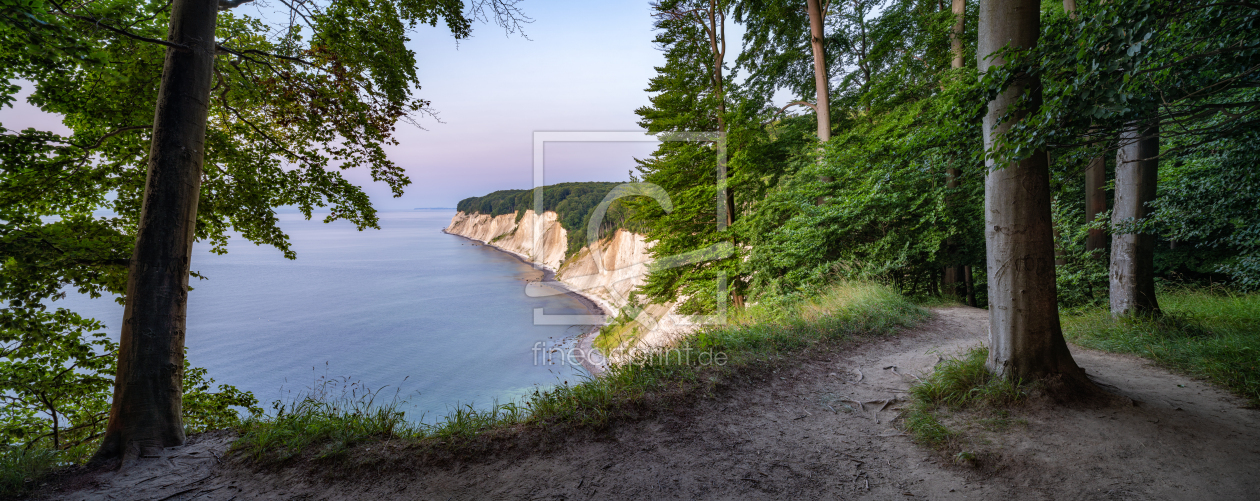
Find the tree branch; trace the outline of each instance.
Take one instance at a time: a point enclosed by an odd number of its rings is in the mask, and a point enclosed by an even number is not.
[[[121,133],[134,130],[151,129],[153,125],[141,125],[137,126],[129,126],[114,130],[104,135],[100,138],[92,146],[87,146],[73,145],[84,150],[92,150],[101,146],[105,140]]]
[[[133,39],[150,43],[161,45],[181,51],[190,51],[189,47],[171,42],[142,36],[130,32],[126,30],[111,26],[107,24],[103,23],[101,19],[89,16],[83,16],[70,13],[63,9],[61,5],[54,0],[48,1],[64,16],[74,19],[89,22],[97,26]]]
[[[238,50],[225,46],[220,43],[216,43],[216,49],[239,57],[245,57],[246,54],[250,54],[290,61],[298,63],[307,66],[314,66],[311,62],[305,60],[297,57],[285,56],[253,49]]]
[[[255,0],[217,0],[218,10],[222,11],[231,9],[250,2]]]

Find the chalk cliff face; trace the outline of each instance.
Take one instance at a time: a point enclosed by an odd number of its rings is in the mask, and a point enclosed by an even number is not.
[[[539,217],[531,209],[517,222],[515,213],[496,216],[459,212],[452,219],[446,232],[478,240],[524,257],[556,271],[556,278],[571,289],[596,301],[613,317],[627,304],[631,291],[644,283],[652,259],[649,247],[643,236],[619,229],[610,237],[586,246],[566,260],[567,232],[559,223],[556,212],[548,211]],[[648,349],[668,345],[693,328],[685,319],[673,314],[672,305],[648,305],[634,320],[645,329],[630,348]],[[536,249],[533,234],[542,232]],[[613,359],[623,358],[611,353]]]
[[[494,217],[488,215],[457,213],[446,230],[449,233],[475,239],[521,256],[533,262],[538,262],[549,268],[554,270],[560,267],[564,259],[567,243],[566,232],[559,223],[555,212],[547,211],[540,217],[533,211],[528,209],[517,223],[515,212]],[[534,236],[537,232],[542,237],[536,242]]]
[[[557,278],[571,287],[597,299],[615,314],[626,304],[633,289],[643,284],[651,259],[647,245],[642,236],[618,229],[610,238],[586,246],[566,261],[557,273]]]

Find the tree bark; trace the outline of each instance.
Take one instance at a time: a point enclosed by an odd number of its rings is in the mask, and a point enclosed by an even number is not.
[[[820,142],[825,142],[829,140],[830,132],[829,81],[823,42],[824,38],[823,15],[820,0],[806,0],[810,25],[811,45],[813,55],[816,91],[816,100],[817,132]]]
[[[1136,124],[1121,133],[1121,148],[1117,151],[1115,201],[1112,220],[1113,224],[1143,219],[1149,215],[1147,203],[1155,199],[1157,188],[1159,141],[1158,124],[1141,129]],[[1110,308],[1113,316],[1140,314],[1157,314],[1159,310],[1155,294],[1153,262],[1155,242],[1155,235],[1143,233],[1114,233],[1112,237],[1110,275]]]
[[[951,33],[951,51],[953,55],[951,63],[951,68],[962,68],[964,65],[964,50],[963,37],[965,33],[965,12],[966,0],[952,0],[951,11],[955,18]]]
[[[956,19],[951,32],[951,50],[953,57],[950,66],[954,69],[962,68],[964,64],[964,53],[963,38],[965,31],[965,0],[952,0],[951,10]],[[943,272],[943,293],[961,297],[960,286],[963,280],[963,265],[954,264],[945,266]],[[960,186],[959,178],[961,174],[959,169],[951,167],[946,169],[946,189],[952,191]],[[948,245],[951,255],[957,246],[951,241]],[[946,206],[952,205],[952,196],[947,195]]]
[[[1106,211],[1106,176],[1104,159],[1100,157],[1093,157],[1084,172],[1085,180],[1085,211],[1087,223],[1094,221],[1099,213]],[[1106,247],[1106,233],[1100,229],[1090,229],[1086,241],[1086,251],[1092,256],[1101,256],[1098,251]],[[1075,0],[1063,0],[1063,8],[1072,20],[1077,19],[1077,6]]]
[[[985,217],[990,325],[988,368],[1002,377],[1026,379],[1062,375],[1074,380],[1083,379],[1083,373],[1075,363],[1062,336],[1057,306],[1048,163],[1045,151],[1035,151],[1026,159],[998,166],[992,159],[986,160]],[[1038,0],[983,0],[980,7],[978,62],[981,72],[1006,61],[991,56],[1008,44],[1014,47],[1031,48],[1036,44],[1039,34],[1040,4]],[[994,138],[1010,128],[1012,122],[997,122],[1021,96],[1027,93],[1034,98],[1033,109],[1039,104],[1039,82],[1025,74],[988,105],[988,110],[983,122],[985,150],[991,150]]]
[[[174,0],[167,40],[184,47],[167,49],[156,108],[143,204],[129,271],[113,399],[104,441],[94,457],[94,462],[121,459],[124,464],[139,457],[154,455],[165,447],[182,445],[185,439],[182,423],[182,378],[187,285],[201,179],[208,106],[214,61],[217,0]]]
[[[964,266],[965,274],[965,285],[967,297],[967,304],[973,307],[977,307],[978,305],[976,298],[973,277],[973,271],[972,266]]]
[[[1107,211],[1106,186],[1106,176],[1104,158],[1095,156],[1090,162],[1085,171],[1086,213],[1087,223],[1095,220],[1098,214]],[[1086,250],[1092,255],[1102,257],[1100,251],[1107,248],[1107,236],[1105,231],[1101,229],[1089,229],[1086,241]]]

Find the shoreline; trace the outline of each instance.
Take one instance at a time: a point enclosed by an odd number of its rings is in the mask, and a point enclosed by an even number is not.
[[[532,262],[528,257],[481,240],[450,232],[443,228],[442,233],[467,239],[511,256],[524,263],[542,271],[543,275],[539,282],[553,284],[565,290],[565,294],[571,295],[588,310],[589,314],[596,315],[612,316],[611,312],[604,308],[600,301],[575,290],[556,278],[556,271],[547,266]],[[576,337],[576,348],[586,355],[582,357],[581,364],[593,377],[598,377],[605,371],[605,367],[594,363],[589,360],[591,353],[598,353],[593,344],[594,338],[598,335],[600,326],[593,326],[584,333]],[[600,357],[607,365],[607,358],[600,352]]]

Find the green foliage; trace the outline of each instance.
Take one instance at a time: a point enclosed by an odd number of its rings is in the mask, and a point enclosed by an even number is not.
[[[182,380],[183,393],[182,408],[182,420],[187,434],[238,427],[243,420],[237,409],[242,409],[252,416],[262,414],[262,408],[258,406],[258,399],[250,392],[242,391],[230,385],[220,384],[217,392],[211,391],[214,379],[206,377],[208,370],[191,367],[186,360]]]
[[[949,69],[949,37],[953,16],[940,2],[894,1],[876,13],[858,2],[828,8],[826,43],[843,46],[844,69],[831,68],[841,78],[832,98],[833,136],[816,157],[817,145],[785,148],[788,167],[761,199],[740,206],[740,241],[747,243],[748,263],[738,271],[755,297],[807,293],[837,277],[868,277],[890,282],[912,296],[935,295],[942,265],[973,265],[978,296],[984,297],[982,212],[984,163],[979,121],[989,100],[1026,73],[1041,78],[1040,109],[999,140],[990,160],[1020,158],[1039,148],[1051,151],[1058,249],[1065,264],[1057,267],[1061,304],[1070,307],[1107,303],[1107,250],[1092,258],[1083,251],[1088,228],[1158,233],[1157,272],[1168,279],[1214,281],[1230,278],[1238,288],[1255,288],[1257,273],[1254,164],[1258,45],[1254,28],[1260,17],[1254,5],[1140,0],[1083,3],[1073,19],[1054,1],[1042,7],[1043,38],[1033,50],[1003,52],[1007,63],[978,78],[974,73],[976,4],[968,5],[964,36],[965,70]],[[1115,154],[1117,132],[1137,121],[1162,123],[1161,186],[1153,218],[1119,225],[1084,221],[1081,171],[1090,158]],[[740,2],[735,12],[749,27],[739,64],[751,70],[747,93],[765,96],[770,88],[788,89],[807,100],[812,94],[804,10],[763,0]],[[679,225],[658,232],[657,239],[694,238],[696,230]],[[656,283],[648,296],[659,300],[680,289],[677,281]],[[682,92],[684,80],[675,78],[656,91]],[[945,188],[948,169],[957,169],[959,188]],[[757,128],[753,122],[730,119],[727,126]],[[1010,112],[1023,114],[1034,101],[1026,100]]]
[[[99,322],[81,317],[65,308],[50,312],[40,311],[19,320],[9,316],[0,332],[0,443],[0,496],[15,495],[22,492],[41,476],[57,467],[85,462],[95,452],[104,433],[113,392],[113,376],[116,372],[117,346],[102,331]],[[206,378],[207,369],[190,367],[186,359],[181,383],[184,390],[182,416],[187,434],[237,426],[241,421],[238,408],[256,416],[262,411],[253,395],[229,385],[219,385],[217,392],[210,390],[214,380]]]
[[[685,314],[717,312],[719,302],[749,295],[751,271],[746,267],[747,243],[755,237],[748,214],[754,212],[772,188],[788,173],[801,165],[794,153],[809,144],[810,125],[803,120],[794,119],[763,127],[750,116],[756,109],[754,102],[745,100],[731,113],[724,147],[727,155],[725,186],[734,211],[730,227],[719,219],[719,209],[725,210],[726,202],[719,195],[717,152],[711,143],[668,142],[661,145],[652,158],[639,162],[640,180],[662,188],[670,196],[671,206],[667,208],[650,199],[640,197],[627,203],[656,256],[691,256],[699,261],[672,267],[658,266],[653,268],[645,283],[637,292],[643,302],[677,303],[678,312]],[[725,282],[726,296],[719,294],[719,284]],[[642,123],[651,129],[657,123],[646,120]]]
[[[1052,201],[1052,210],[1056,232],[1056,260],[1061,262],[1055,266],[1058,300],[1060,308],[1072,308],[1084,306],[1107,304],[1109,287],[1108,248],[1092,252],[1086,252],[1086,239],[1091,228],[1106,228],[1106,220],[1086,222],[1084,218],[1084,197],[1060,197]],[[1076,192],[1083,195],[1083,182],[1060,191]],[[1107,212],[1099,215],[1106,216]]]
[[[1260,161],[1260,134],[1250,131],[1235,139],[1225,139],[1211,143],[1203,150],[1194,154],[1176,156],[1162,166],[1160,174],[1160,197],[1152,203],[1155,212],[1143,225],[1144,230],[1158,233],[1163,239],[1175,242],[1185,251],[1162,261],[1162,268],[1172,272],[1216,272],[1227,274],[1235,287],[1244,290],[1260,290],[1260,210],[1260,174],[1255,167]]]
[[[101,324],[64,309],[37,311],[21,316],[9,314],[0,334],[0,399],[4,404],[0,411],[0,443],[28,448],[39,446],[54,451],[68,451],[75,461],[90,448],[103,431],[113,384],[116,344],[99,331]]]
[[[607,182],[572,182],[542,187],[543,197],[543,211],[555,211],[562,226],[568,235],[567,254],[571,255],[587,244],[587,230],[593,212],[609,193],[621,183]],[[535,190],[500,190],[481,197],[472,197],[459,201],[457,211],[497,216],[515,212],[517,222],[522,218],[526,211],[535,209]],[[600,235],[610,235],[615,229],[627,227],[626,207],[618,199],[609,209],[605,218],[600,224]]]
[[[1208,1],[1125,0],[1110,2],[1080,2],[1075,20],[1056,8],[1043,12],[1041,37],[1033,50],[1005,52],[1006,65],[992,69],[985,77],[986,92],[991,97],[1025,72],[1040,79],[1043,86],[1038,109],[998,140],[1002,144],[995,154],[1018,159],[1035,150],[1090,145],[1097,150],[1115,150],[1118,132],[1135,122],[1161,124],[1161,140],[1179,142],[1175,150],[1190,151],[1207,147],[1207,143],[1244,134],[1255,129],[1260,110],[1255,103],[1255,88],[1260,76],[1253,70],[1260,61],[1260,39],[1254,36],[1260,22],[1260,11],[1252,4]],[[1011,113],[1020,113],[1033,102],[1025,99],[1024,104],[1012,108]]]
[[[729,158],[740,149],[727,136],[716,143],[693,141],[664,141],[650,158],[639,161],[637,180],[663,189],[669,198],[669,206],[642,197],[629,203],[636,221],[641,223],[658,262],[638,291],[648,302],[665,303],[680,301],[678,312],[685,314],[713,312],[729,301],[729,295],[742,296],[743,282],[738,279],[739,245],[733,245],[735,236],[727,225],[738,217],[738,204],[731,204],[732,195],[740,196],[730,182],[736,167],[718,164],[719,154]],[[653,4],[656,33],[654,42],[665,55],[665,65],[656,67],[657,73],[649,82],[650,104],[634,111],[641,117],[639,124],[651,133],[690,132],[710,132],[729,133],[727,111],[731,102],[725,68],[715,60],[712,42],[726,43],[718,34],[709,34],[703,16],[692,12],[707,12],[709,4],[679,0]],[[685,255],[697,257],[699,261],[670,267],[660,266],[661,257]],[[724,16],[731,8],[719,1],[715,15]]]
[[[940,267],[950,264],[979,265],[983,262],[982,206],[983,202],[983,167],[978,161],[979,125],[959,124],[949,119],[959,96],[966,95],[965,79],[959,79],[947,93],[931,98],[913,101],[866,120],[854,121],[826,144],[821,161],[808,166],[782,182],[753,217],[754,246],[749,265],[755,272],[755,284],[766,294],[787,294],[818,286],[836,277],[877,278],[896,283],[908,293],[934,292]],[[959,188],[947,188],[947,168],[958,170]],[[819,181],[823,175],[835,181]]]
[[[1162,291],[1158,299],[1164,315],[1153,318],[1140,317],[1115,319],[1103,308],[1079,310],[1063,317],[1064,335],[1069,341],[1090,348],[1138,355],[1151,359],[1163,366],[1220,384],[1248,400],[1252,406],[1260,406],[1260,294],[1240,294],[1224,289],[1185,288]]]
[[[56,454],[60,463],[84,462],[96,448],[104,431],[113,392],[113,377],[116,371],[117,345],[106,337],[99,322],[82,318],[64,308],[51,312],[42,312],[34,318],[43,324],[12,324],[3,330],[3,343],[0,347],[0,398],[4,405],[0,409],[0,443],[26,450],[46,450]],[[241,420],[237,408],[253,414],[261,412],[253,395],[229,385],[219,385],[217,392],[212,390],[213,379],[206,378],[207,369],[190,367],[186,359],[182,379],[184,394],[182,412],[186,433],[194,433],[237,426]]]
[[[996,376],[985,367],[988,351],[987,347],[977,347],[969,350],[961,357],[944,359],[938,364],[931,375],[911,388],[910,394],[916,401],[932,407],[966,408],[971,407],[1003,407],[1017,403],[1025,397],[1025,393],[1018,381],[1007,380]]]
[[[810,28],[807,11],[801,2],[782,0],[743,0],[736,2],[732,13],[735,21],[744,24],[743,48],[736,61],[736,68],[747,69],[750,73],[745,84],[750,91],[765,96],[770,96],[779,88],[789,89],[795,95],[812,101],[816,92],[812,50],[810,42]],[[823,44],[830,76],[835,77],[843,71],[849,41],[834,29],[825,30]],[[833,14],[825,17],[834,22],[839,18]]]
[[[949,428],[943,424],[935,413],[917,408],[911,408],[903,417],[903,424],[915,440],[930,447],[937,449],[943,449],[959,437],[959,433]]]

